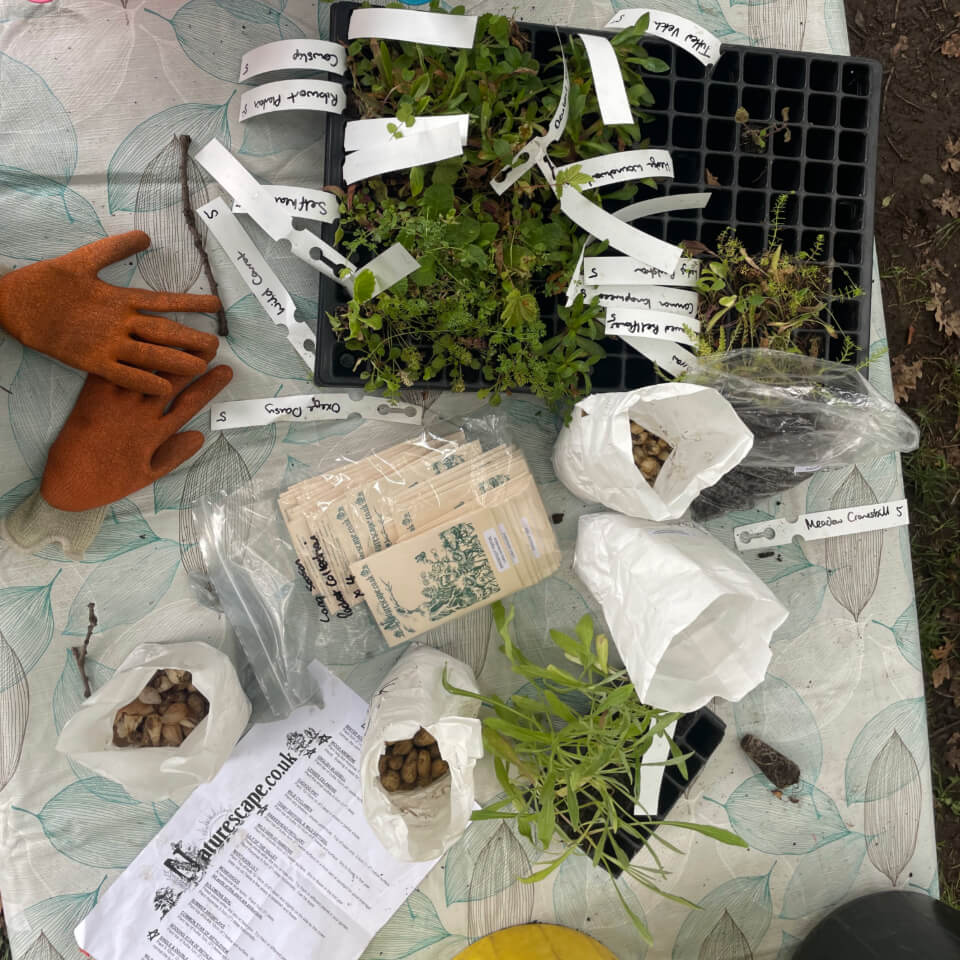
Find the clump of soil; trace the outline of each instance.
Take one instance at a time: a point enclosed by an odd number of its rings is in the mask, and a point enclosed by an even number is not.
[[[634,461],[644,477],[650,484],[654,483],[664,463],[672,452],[673,448],[668,442],[645,429],[635,422],[631,422],[631,435]]]
[[[135,700],[119,709],[115,716],[113,727],[113,744],[118,747],[178,747],[209,713],[209,701],[193,684],[190,671],[166,669],[157,671]]]
[[[385,752],[379,757],[379,774],[381,783],[385,790],[390,793],[408,790],[429,785],[447,775],[449,768],[447,762],[442,759],[438,746],[434,737],[421,727],[411,739],[386,743]]]

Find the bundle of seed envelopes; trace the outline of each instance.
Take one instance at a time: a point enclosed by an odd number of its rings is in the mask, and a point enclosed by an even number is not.
[[[558,569],[561,555],[552,527],[525,459],[517,446],[501,445],[486,451],[459,432],[447,437],[404,442],[297,484],[280,495],[279,504],[304,574],[316,593],[365,600],[389,645],[396,645],[546,578]]]

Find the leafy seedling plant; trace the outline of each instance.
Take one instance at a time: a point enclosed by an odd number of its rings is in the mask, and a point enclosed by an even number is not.
[[[781,111],[781,119],[765,126],[751,125],[749,112],[741,105],[735,113],[734,118],[737,123],[742,125],[741,140],[745,145],[750,146],[758,153],[766,151],[768,139],[779,133],[783,133],[783,143],[789,143],[792,138],[792,132],[788,125],[790,107],[783,107]]]
[[[357,183],[344,192],[336,243],[348,257],[363,261],[400,242],[421,264],[416,273],[375,297],[373,275],[361,270],[347,306],[326,315],[331,327],[356,359],[355,368],[369,387],[391,394],[445,373],[454,390],[463,390],[468,379],[484,381],[479,396],[495,402],[513,388],[529,389],[563,413],[591,390],[590,369],[604,356],[601,308],[579,297],[571,308],[559,308],[559,329],[549,334],[542,312],[550,299],[565,290],[582,245],[582,231],[561,213],[557,196],[536,169],[499,197],[489,185],[530,140],[545,133],[561,95],[560,57],[544,66],[532,54],[529,38],[513,20],[488,14],[480,16],[473,49],[459,50],[373,39],[355,40],[349,44],[349,69],[353,83],[348,116],[360,118],[393,117],[389,130],[396,139],[416,132],[416,116],[469,113],[469,137],[462,156]],[[565,48],[572,82],[566,134],[550,148],[550,158],[559,165],[644,144],[638,126],[603,126],[586,52],[579,38],[572,38]],[[640,42],[647,18],[613,40],[636,120],[649,119],[642,111],[654,101],[643,80],[643,71],[663,72],[668,64],[647,55]],[[575,168],[558,176],[557,190],[582,188],[589,179]],[[632,200],[639,184],[604,192],[603,200]]]
[[[595,630],[591,617],[582,617],[573,636],[551,629],[550,637],[575,669],[537,665],[521,652],[511,637],[512,607],[508,614],[500,602],[493,605],[494,620],[512,669],[532,687],[533,696],[515,694],[507,700],[459,689],[443,681],[448,692],[480,701],[493,711],[482,720],[484,743],[505,796],[473,814],[473,820],[499,819],[514,820],[520,833],[552,858],[522,882],[533,883],[548,876],[573,854],[586,855],[610,873],[622,906],[645,941],[653,942],[645,924],[627,904],[616,878],[622,873],[664,897],[694,908],[691,902],[663,890],[657,882],[668,875],[655,844],[679,853],[679,849],[664,839],[650,818],[633,813],[637,788],[644,769],[644,756],[657,737],[667,738],[671,755],[662,766],[676,766],[685,779],[687,757],[665,731],[681,714],[658,710],[641,703],[625,671],[609,664],[609,639]],[[692,830],[728,844],[745,847],[746,843],[733,833],[717,827],[664,820],[661,824]],[[625,838],[634,846],[645,846],[653,865],[634,864],[622,845]]]
[[[821,234],[809,250],[793,254],[784,249],[780,234],[789,195],[781,194],[774,202],[770,237],[766,248],[758,254],[749,255],[731,227],[720,234],[715,252],[697,243],[687,247],[708,257],[696,287],[701,295],[698,313],[700,333],[689,332],[701,355],[730,349],[759,347],[818,356],[822,341],[820,331],[833,339],[840,337],[831,309],[833,304],[851,301],[862,295],[864,290],[853,282],[841,289],[834,289],[830,267],[821,262],[824,240]],[[847,362],[855,356],[857,348],[853,339],[844,334],[840,362]]]

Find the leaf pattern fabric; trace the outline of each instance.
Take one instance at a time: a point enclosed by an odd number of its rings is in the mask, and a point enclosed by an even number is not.
[[[542,885],[517,883],[539,863],[536,851],[509,826],[494,820],[473,825],[367,948],[364,960],[449,960],[491,927],[529,919],[571,925],[597,938],[622,960],[788,960],[805,933],[831,906],[870,890],[915,885],[937,892],[929,761],[908,530],[881,535],[782,545],[771,555],[745,554],[746,561],[791,613],[775,636],[768,679],[738,704],[717,703],[728,734],[677,807],[679,818],[738,830],[752,845],[743,851],[673,829],[663,836],[686,855],[661,847],[665,890],[701,905],[693,912],[627,883],[623,896],[654,934],[649,948],[624,918],[611,882],[582,856],[572,856]],[[262,181],[322,187],[323,125],[293,112],[239,124],[240,57],[260,42],[329,35],[329,5],[315,0],[71,0],[70,4],[0,0],[0,269],[13,268],[140,225],[152,235],[154,248],[104,270],[103,279],[126,287],[207,291],[181,215],[177,135],[188,134],[196,148],[217,137]],[[191,507],[198,497],[251,478],[266,490],[310,476],[322,455],[361,427],[358,419],[213,432],[206,411],[186,426],[205,435],[202,452],[156,484],[111,506],[98,536],[80,562],[51,546],[25,557],[0,544],[0,883],[15,960],[81,960],[71,932],[141,845],[177,812],[170,801],[141,805],[121,785],[52,750],[59,732],[83,701],[81,679],[71,648],[86,636],[90,601],[99,619],[85,667],[96,690],[139,642],[202,639],[230,652],[234,640],[221,614],[196,602],[191,580],[205,577]],[[0,445],[0,518],[37,490],[48,448],[80,392],[83,375],[3,337],[0,347]],[[225,253],[208,237],[207,247],[231,326],[217,359],[234,367],[229,399],[302,394],[312,390],[312,373],[259,307]],[[801,34],[807,50],[846,50],[844,12],[840,0],[664,0],[658,6],[699,22],[726,42],[795,41]],[[903,495],[897,458],[889,457],[841,470],[819,472],[789,495],[710,522],[711,534],[732,547],[732,527],[769,517]],[[529,397],[515,396],[497,410],[528,458],[563,547],[572,556],[579,516],[590,509],[555,480],[551,458],[559,421]],[[548,626],[573,626],[596,602],[566,569],[514,598],[518,639],[539,662],[552,662]],[[424,638],[470,663],[484,688],[510,695],[521,687],[502,654],[488,609],[480,609]],[[498,12],[592,28],[602,26],[616,10],[647,6],[640,0],[464,0],[468,12]],[[373,627],[322,649],[336,673],[368,699],[405,648],[387,649]],[[243,225],[294,298],[299,320],[316,321],[318,275],[246,218]],[[744,732],[764,738],[800,764],[802,783],[778,797],[736,744]],[[406,399],[424,405],[427,425],[477,409],[475,396],[413,391]],[[216,184],[191,164],[188,183],[195,202],[221,194]],[[871,381],[889,397],[889,366],[884,358],[870,367]],[[882,307],[876,303],[871,342],[885,340]],[[292,580],[294,617],[310,598]],[[187,323],[212,330],[212,318],[190,316]]]

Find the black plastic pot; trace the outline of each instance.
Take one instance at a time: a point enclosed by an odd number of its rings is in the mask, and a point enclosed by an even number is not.
[[[824,236],[823,262],[831,267],[835,286],[860,285],[866,293],[855,301],[834,306],[835,324],[859,347],[857,361],[865,359],[869,343],[874,217],[875,164],[882,78],[881,64],[872,60],[724,45],[720,61],[710,73],[690,54],[656,40],[644,40],[648,52],[670,64],[669,72],[644,78],[657,104],[646,111],[655,119],[641,127],[651,146],[669,149],[676,175],[665,191],[670,194],[712,190],[713,196],[705,211],[679,211],[636,222],[635,226],[672,243],[696,239],[712,248],[723,229],[732,225],[749,252],[760,251],[768,241],[772,206],[780,194],[790,194],[780,237],[787,251],[809,250],[819,234]],[[362,386],[355,357],[338,342],[325,317],[345,302],[342,287],[321,277],[315,382],[332,386]],[[590,372],[595,391],[628,389],[657,382],[656,372],[651,362],[617,338],[601,341],[608,354]],[[324,184],[342,184],[343,132],[349,115],[327,119]],[[781,133],[769,135],[762,149],[743,137],[743,127],[733,119],[740,106],[747,109],[753,127],[774,123],[788,107],[790,140]],[[522,22],[541,64],[554,59],[558,28]],[[350,16],[358,4],[341,2],[331,7],[330,38],[345,43]],[[843,342],[813,329],[823,344],[819,355],[838,360]],[[544,299],[541,305],[549,336],[558,330],[555,301]],[[606,31],[559,28],[561,39],[585,32],[606,35]],[[443,376],[416,386],[435,389],[450,387]],[[485,386],[478,372],[465,383],[469,391]],[[326,225],[323,238],[332,243],[336,226]]]

